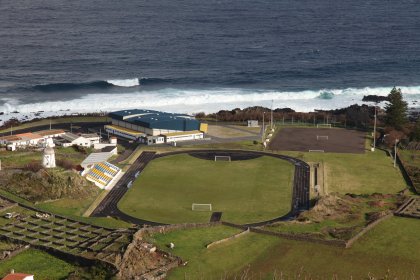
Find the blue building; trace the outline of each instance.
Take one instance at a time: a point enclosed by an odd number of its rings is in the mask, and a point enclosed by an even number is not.
[[[193,140],[199,138],[203,138],[203,132],[207,132],[207,124],[204,124],[197,120],[193,117],[188,115],[163,112],[151,110],[135,109],[131,109],[129,110],[123,110],[109,113],[108,115],[111,119],[112,124],[105,126],[106,131],[119,136],[134,140],[138,140],[149,144],[153,144],[186,140]]]

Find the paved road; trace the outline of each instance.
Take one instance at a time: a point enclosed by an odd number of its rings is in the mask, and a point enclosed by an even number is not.
[[[187,153],[196,154],[201,154],[201,159],[207,156],[209,160],[214,160],[215,150],[195,150],[193,151],[179,151],[160,154],[155,154],[155,152],[143,152],[127,172],[94,211],[91,216],[97,217],[110,216],[135,224],[142,225],[162,225],[162,224],[150,221],[139,219],[128,215],[120,211],[117,206],[118,202],[124,195],[127,191],[127,183],[134,179],[134,174],[138,171],[142,171],[151,160],[170,155]],[[228,154],[232,156],[244,159],[248,156],[251,158],[258,156],[270,156],[286,160],[295,165],[295,169],[293,185],[293,191],[291,209],[289,213],[283,216],[271,220],[245,225],[248,226],[259,226],[278,221],[292,219],[301,211],[309,209],[310,168],[308,164],[301,160],[292,157],[281,155],[255,151],[225,150],[217,150],[217,153]]]

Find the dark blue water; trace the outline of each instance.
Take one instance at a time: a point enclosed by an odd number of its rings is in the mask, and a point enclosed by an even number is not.
[[[79,98],[89,93],[131,93],[144,94],[164,90],[167,97],[171,97],[170,90],[188,89],[193,90],[223,88],[243,89],[246,93],[263,91],[288,92],[316,91],[322,89],[373,88],[385,88],[394,86],[415,87],[420,85],[420,1],[353,0],[290,0],[242,1],[186,0],[177,1],[161,0],[148,1],[130,0],[115,1],[57,0],[53,1],[39,0],[0,0],[0,105],[39,102]],[[139,78],[141,85],[133,88],[117,87],[103,81],[110,79],[124,79]]]

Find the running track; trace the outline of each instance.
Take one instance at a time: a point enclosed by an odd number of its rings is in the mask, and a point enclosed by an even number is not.
[[[102,217],[111,216],[138,225],[162,225],[162,224],[133,217],[124,213],[118,209],[117,205],[120,200],[128,190],[127,185],[130,181],[134,180],[137,172],[141,173],[149,162],[154,159],[171,155],[187,153],[196,155],[198,154],[202,157],[210,160],[214,160],[214,153],[232,156],[236,156],[242,159],[247,157],[254,158],[257,156],[270,156],[288,161],[295,166],[295,170],[293,184],[293,191],[291,209],[289,213],[283,216],[271,220],[245,225],[248,226],[260,226],[278,221],[292,219],[301,211],[309,209],[310,203],[309,198],[310,176],[310,169],[308,164],[301,160],[288,156],[268,153],[255,151],[229,150],[192,150],[190,151],[181,151],[158,154],[154,152],[143,152],[136,160],[129,169],[93,212],[91,216],[96,217]]]

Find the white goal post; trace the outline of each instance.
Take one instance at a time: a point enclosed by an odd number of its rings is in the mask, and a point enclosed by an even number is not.
[[[212,211],[212,204],[205,204],[193,203],[192,206],[192,211]]]
[[[217,156],[217,154],[214,158],[214,161],[219,161],[217,160],[224,161],[229,161],[229,162],[231,161],[231,157],[229,156]]]
[[[317,152],[324,153],[324,150],[310,150],[307,152]]]
[[[317,135],[317,140],[329,140],[329,136],[327,136]]]
[[[333,126],[330,124],[317,124],[317,128],[330,128]]]

